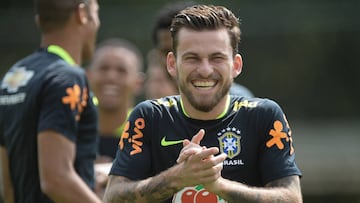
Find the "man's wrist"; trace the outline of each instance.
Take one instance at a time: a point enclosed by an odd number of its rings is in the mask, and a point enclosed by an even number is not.
[[[184,182],[181,177],[181,171],[183,171],[183,162],[178,164],[177,164],[168,169],[165,173],[164,176],[165,181],[169,183],[169,187],[174,188],[178,191],[187,186],[183,184],[185,183]]]

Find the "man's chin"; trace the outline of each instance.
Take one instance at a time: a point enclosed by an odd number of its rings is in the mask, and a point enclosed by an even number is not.
[[[119,105],[118,104],[114,104],[104,103],[100,105],[99,108],[100,109],[104,111],[111,112],[115,112],[119,109]]]
[[[201,100],[197,100],[197,101],[192,103],[193,107],[198,110],[200,111],[207,112],[211,111],[215,106],[216,104],[213,103],[214,100],[204,99],[199,99]]]

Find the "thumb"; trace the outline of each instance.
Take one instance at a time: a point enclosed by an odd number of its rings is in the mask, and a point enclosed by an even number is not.
[[[204,129],[200,129],[198,133],[194,136],[193,137],[191,140],[191,142],[196,144],[200,144],[200,143],[203,138],[205,134],[205,130]]]

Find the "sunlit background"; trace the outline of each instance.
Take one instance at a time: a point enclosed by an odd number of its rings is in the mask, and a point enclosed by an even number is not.
[[[231,9],[241,19],[242,39],[239,50],[244,60],[244,68],[242,74],[235,80],[250,89],[256,96],[270,98],[278,102],[286,113],[293,131],[297,161],[303,173],[302,186],[305,202],[360,202],[360,90],[360,0],[305,0],[301,1],[289,0],[256,1],[252,0],[203,1],[196,2],[224,5]],[[152,48],[151,33],[156,13],[168,0],[99,0],[100,8],[101,27],[98,36],[98,41],[110,37],[121,37],[133,41],[142,51],[144,55]],[[18,59],[30,53],[38,47],[40,39],[38,31],[35,27],[31,0],[2,0],[0,4],[0,76]]]

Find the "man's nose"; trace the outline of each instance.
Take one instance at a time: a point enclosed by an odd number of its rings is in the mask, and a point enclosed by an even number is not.
[[[106,75],[106,79],[111,81],[118,80],[119,78],[119,74],[116,70],[112,69],[111,69],[107,71],[105,75]]]
[[[197,69],[199,74],[204,77],[206,78],[207,77],[211,75],[213,71],[213,67],[212,65],[207,58],[200,61],[202,62],[199,65],[198,69]]]

